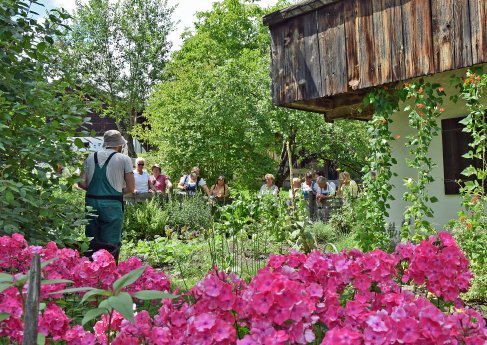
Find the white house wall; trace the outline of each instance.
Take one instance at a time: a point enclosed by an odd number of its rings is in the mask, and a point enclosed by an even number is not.
[[[409,157],[409,150],[406,145],[408,135],[414,135],[414,130],[409,127],[408,122],[408,113],[403,111],[394,114],[391,130],[393,136],[400,135],[399,139],[392,142],[391,144],[394,156],[398,162],[392,169],[399,176],[393,176],[392,181],[393,186],[392,194],[395,199],[391,203],[388,222],[395,222],[396,229],[401,227],[403,219],[403,214],[407,204],[402,198],[406,190],[404,183],[404,177],[416,177],[416,172],[412,169],[407,167],[406,157]],[[434,138],[431,144],[430,151],[431,156],[435,165],[432,172],[435,181],[430,185],[429,192],[430,196],[436,196],[440,201],[431,205],[434,212],[434,218],[429,220],[438,230],[443,229],[444,225],[450,220],[456,218],[460,209],[461,201],[459,195],[445,195],[444,189],[443,158],[441,129],[437,137]],[[454,87],[450,85],[450,75],[464,76],[467,70],[458,70],[453,72],[447,72],[424,78],[427,82],[441,84],[445,89],[447,95],[444,99],[444,103],[443,107],[445,110],[438,122],[439,127],[441,128],[441,120],[451,118],[462,117],[467,115],[468,111],[461,99],[457,104],[450,102],[449,96],[459,93]],[[401,104],[400,109],[404,109],[405,104]],[[484,70],[487,70],[487,64],[484,64]],[[483,100],[487,105],[487,100]]]

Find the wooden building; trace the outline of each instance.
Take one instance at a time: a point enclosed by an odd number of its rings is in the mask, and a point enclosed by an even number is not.
[[[424,76],[426,82],[440,83],[448,96],[458,93],[450,84],[450,78],[454,73],[458,76],[464,75],[466,67],[478,65],[487,70],[487,0],[307,0],[264,17],[263,22],[269,26],[271,38],[271,58],[272,96],[274,105],[322,113],[327,121],[342,119],[370,119],[373,109],[357,112],[365,95],[375,86],[391,84]],[[462,131],[463,126],[459,121],[469,113],[464,105],[451,103],[450,97],[445,97],[443,106],[445,110],[437,121],[443,132],[432,140],[430,147],[430,154],[434,167],[431,174],[435,181],[429,185],[430,194],[438,198],[439,202],[431,205],[434,212],[432,223],[439,229],[451,219],[456,218],[461,204],[458,194],[458,179],[463,179],[462,170],[472,163],[461,156],[468,150],[469,135]],[[404,178],[416,176],[417,172],[408,167],[409,149],[406,145],[407,137],[416,135],[409,126],[407,112],[401,111],[394,114],[390,129],[394,137],[399,138],[390,142],[393,154],[398,162],[391,168],[396,175],[390,181],[394,187],[391,193],[395,199],[391,204],[388,221],[400,225],[403,221],[403,214],[407,204],[402,197],[405,191]],[[483,101],[487,108],[487,100]]]
[[[487,62],[487,0],[308,0],[265,16],[263,22],[270,28],[272,64],[271,68],[273,101],[275,105],[323,113],[328,121],[338,118],[361,118],[371,116],[366,113],[359,113],[355,110],[367,92],[367,88],[466,67]]]

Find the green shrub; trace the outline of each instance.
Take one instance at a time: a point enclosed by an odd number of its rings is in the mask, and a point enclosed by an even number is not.
[[[152,240],[147,240],[131,241],[123,244],[120,255],[120,259],[124,260],[130,257],[135,256],[154,267],[161,269],[166,273],[170,274],[172,283],[178,287],[187,288],[203,278],[206,273],[210,270],[212,266],[207,243],[199,238],[197,239],[183,241],[176,238],[156,237]]]
[[[146,239],[152,239],[156,236],[165,236],[165,229],[168,219],[168,213],[160,199],[154,198],[153,199],[143,202],[128,205],[125,207],[124,218],[124,236],[126,240],[131,241]]]
[[[350,233],[354,227],[356,222],[356,219],[354,211],[351,205],[347,203],[343,206],[339,208],[334,209],[330,217],[329,222],[330,225],[336,233],[345,235]]]
[[[174,199],[169,202],[166,206],[168,215],[167,224],[171,233],[178,232],[180,237],[187,238],[192,238],[200,234],[204,230],[210,229],[212,226],[213,220],[211,207],[206,200],[200,197],[188,197],[180,200]]]
[[[315,239],[318,244],[322,244],[331,243],[335,241],[337,237],[337,235],[333,227],[329,223],[315,222],[308,226],[307,229],[312,235]]]

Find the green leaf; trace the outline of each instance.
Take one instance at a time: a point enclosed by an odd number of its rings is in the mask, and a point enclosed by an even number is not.
[[[54,279],[50,280],[41,280],[41,285],[54,284],[69,283],[73,283],[73,281],[65,279]]]
[[[44,334],[39,332],[37,335],[37,345],[44,345],[46,340],[45,336]]]
[[[12,275],[5,273],[0,272],[0,283],[7,282],[12,282],[14,281],[14,277]]]
[[[120,291],[123,288],[135,282],[143,273],[146,267],[144,266],[143,266],[133,270],[120,278],[116,281],[114,282],[113,287],[114,291],[114,295],[117,295]]]
[[[86,301],[90,298],[97,295],[102,296],[111,296],[111,292],[107,290],[97,289],[93,288],[84,295],[81,301],[81,303],[85,302]]]
[[[0,293],[1,293],[10,287],[14,285],[10,284],[0,284]]]
[[[54,261],[58,259],[58,257],[53,257],[55,258],[52,258],[41,263],[41,268],[45,268],[48,265]]]
[[[123,317],[131,322],[134,322],[133,301],[130,295],[126,292],[122,292],[115,296],[110,296],[107,300],[103,301],[114,309],[118,311]]]
[[[12,204],[15,198],[12,192],[10,191],[6,191],[5,196],[5,200],[6,200],[8,204]]]
[[[84,316],[82,320],[82,325],[84,325],[88,322],[94,319],[103,314],[105,314],[109,311],[107,309],[101,308],[96,308],[88,311]]]
[[[157,300],[166,298],[171,299],[176,298],[177,296],[167,293],[161,291],[153,290],[142,290],[132,294],[132,297],[137,298],[143,300]]]
[[[5,320],[9,318],[10,316],[10,314],[8,313],[3,312],[1,313],[0,314],[0,322]]]
[[[91,287],[78,287],[76,288],[70,288],[57,291],[49,293],[50,294],[68,293],[77,292],[85,291],[95,289]]]
[[[430,198],[430,200],[433,204],[434,203],[438,202],[438,198],[434,196]]]
[[[80,138],[76,138],[74,141],[74,145],[78,148],[84,148],[84,143]]]

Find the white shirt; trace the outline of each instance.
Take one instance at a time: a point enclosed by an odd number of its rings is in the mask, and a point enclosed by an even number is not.
[[[324,195],[328,195],[332,196],[336,194],[335,193],[336,188],[334,183],[332,182],[327,182],[326,184],[326,188],[320,188],[318,184],[319,183],[315,183],[313,189],[316,193]]]
[[[106,174],[108,181],[113,188],[119,192],[122,192],[125,185],[125,174],[132,172],[132,162],[130,157],[120,153],[116,153],[109,162],[106,170]],[[95,166],[94,157],[94,153],[91,153],[86,160],[84,165],[84,169],[86,177],[86,182],[88,187],[93,177]],[[105,148],[97,152],[98,163],[101,168],[105,162],[112,153],[117,151]]]
[[[267,184],[263,184],[259,192],[259,195],[262,196],[268,194],[277,195],[279,191],[278,187],[276,185],[272,185],[270,189],[269,187],[268,189]]]
[[[145,171],[141,174],[140,175],[136,168],[133,170],[135,182],[135,187],[134,192],[137,193],[148,193],[149,191],[149,176],[147,172]]]
[[[185,184],[189,185],[190,181],[189,175],[183,175],[181,178],[179,183],[184,185]],[[199,178],[198,185],[198,186],[202,187],[200,186],[206,185],[206,181],[202,178]]]

